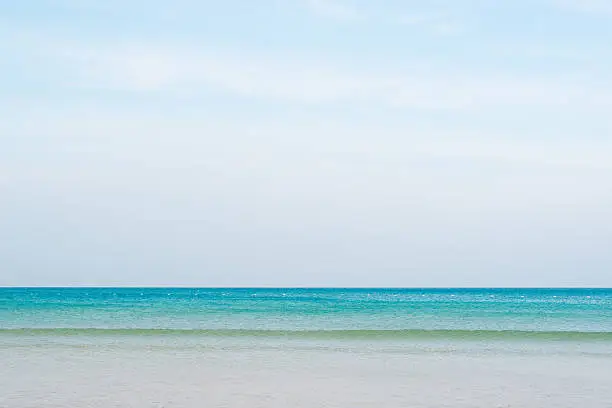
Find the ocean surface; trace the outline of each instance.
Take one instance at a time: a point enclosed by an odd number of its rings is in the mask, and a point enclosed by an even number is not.
[[[612,289],[324,289],[0,288],[0,408],[53,407],[484,407],[612,407]]]

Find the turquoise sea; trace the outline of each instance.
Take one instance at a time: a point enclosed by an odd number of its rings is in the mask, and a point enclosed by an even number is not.
[[[612,289],[253,289],[153,288],[0,288],[0,404],[1,408],[90,406],[101,407],[312,406],[519,407],[612,407]]]

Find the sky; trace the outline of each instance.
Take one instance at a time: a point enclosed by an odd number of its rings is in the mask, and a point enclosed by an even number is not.
[[[0,2],[0,285],[33,286],[460,286],[612,286],[612,0],[531,0],[495,1],[461,0],[257,0],[146,0],[28,0]]]

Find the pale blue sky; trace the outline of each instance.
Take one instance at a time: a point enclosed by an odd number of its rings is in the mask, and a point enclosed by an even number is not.
[[[277,0],[211,2],[190,0],[25,0],[0,3],[0,285],[391,286],[612,286],[612,10],[610,0],[453,1]]]

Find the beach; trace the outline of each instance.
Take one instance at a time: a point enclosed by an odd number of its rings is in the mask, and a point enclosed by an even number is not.
[[[45,407],[363,407],[581,407],[606,408],[612,404],[612,291],[601,289],[159,289],[5,289],[0,289],[0,406],[8,408]]]

